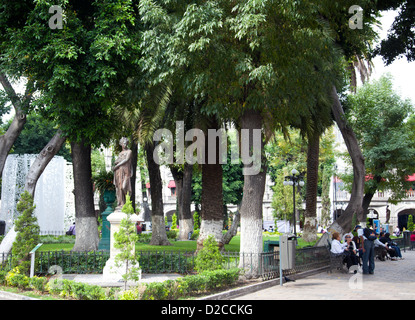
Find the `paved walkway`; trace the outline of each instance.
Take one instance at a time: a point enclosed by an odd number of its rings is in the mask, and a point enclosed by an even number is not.
[[[363,275],[360,271],[356,274],[345,274],[334,270],[332,274],[325,272],[298,279],[294,282],[288,282],[283,284],[283,286],[278,285],[252,293],[234,298],[233,300],[346,300],[350,299],[361,300],[415,300],[415,251],[407,251],[402,253],[404,260],[390,261],[392,260],[383,261],[375,260],[375,273],[372,275]]]

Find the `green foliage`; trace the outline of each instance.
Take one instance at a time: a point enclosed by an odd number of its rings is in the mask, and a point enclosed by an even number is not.
[[[79,300],[104,300],[106,297],[104,289],[100,286],[87,284],[74,281],[66,279],[51,279],[46,286],[47,291],[52,294],[67,298],[71,298]]]
[[[65,279],[56,278],[49,280],[45,277],[36,277],[30,278],[25,275],[21,274],[19,270],[15,269],[7,273],[0,273],[0,283],[15,287],[22,289],[33,289],[41,293],[47,292],[53,295],[57,295],[64,298],[69,298],[79,300],[112,300],[116,299],[121,300],[175,300],[202,293],[206,293],[217,288],[225,288],[234,284],[239,279],[240,269],[234,268],[235,269],[205,271],[199,274],[185,276],[176,280],[167,280],[163,282],[156,282],[148,283],[120,293],[114,292],[106,292],[101,286],[87,284]]]
[[[139,275],[138,262],[136,254],[134,253],[135,249],[135,245],[138,239],[138,237],[135,225],[131,220],[131,215],[134,214],[134,210],[132,204],[129,194],[126,194],[126,202],[122,208],[122,212],[126,214],[126,218],[123,218],[120,223],[119,231],[114,234],[114,247],[122,251],[115,256],[115,262],[117,266],[125,266],[125,273],[123,277],[126,286],[128,280],[138,281]]]
[[[207,292],[219,288],[230,286],[238,280],[240,271],[239,269],[230,269],[228,270],[217,270],[205,271],[196,275],[189,275],[178,279],[174,281],[172,280],[168,280],[161,283],[156,282],[147,284],[141,299],[144,300],[171,300]]]
[[[167,234],[167,238],[172,240],[176,240],[178,236],[179,231],[176,229],[172,229],[174,230],[170,230],[166,232]]]
[[[49,280],[45,277],[42,277],[34,276],[30,278],[29,279],[29,287],[41,293],[42,293],[48,290],[46,288],[48,281]]]
[[[20,266],[24,272],[28,272],[30,265],[30,258],[29,253],[39,242],[39,234],[40,230],[38,225],[36,216],[34,216],[35,205],[34,204],[33,198],[26,190],[21,196],[16,208],[20,215],[15,222],[15,228],[17,235],[12,248],[12,266]]]
[[[135,21],[133,2],[124,0],[111,1],[107,0],[92,2],[71,2],[60,0],[53,3],[62,7],[64,14],[63,30],[54,30],[49,27],[48,22],[51,16],[48,12],[51,4],[48,0],[31,1],[17,0],[6,5],[10,8],[16,6],[21,14],[18,19],[20,23],[6,23],[11,17],[7,16],[7,20],[1,19],[0,27],[2,31],[1,51],[7,56],[13,56],[13,59],[1,58],[1,64],[7,74],[16,78],[26,77],[36,82],[36,89],[41,92],[33,103],[44,111],[43,116],[55,119],[60,128],[71,141],[83,141],[87,144],[95,144],[106,143],[117,127],[114,122],[112,103],[125,90],[127,77],[138,74],[137,61],[139,41]],[[30,10],[19,10],[24,7],[30,7]],[[115,90],[116,86],[123,90]]]
[[[347,118],[359,142],[365,161],[366,174],[372,179],[366,179],[365,186],[365,193],[374,194],[378,190],[388,190],[392,192],[388,202],[395,203],[406,196],[406,192],[411,186],[411,182],[407,181],[407,177],[415,172],[415,165],[413,161],[415,154],[415,143],[407,120],[409,116],[413,114],[413,106],[410,100],[403,100],[393,88],[392,80],[389,75],[384,75],[378,80],[372,81],[365,84],[357,90],[356,94],[350,94],[347,99]],[[341,177],[350,186],[353,174],[349,173]],[[350,158],[346,155],[346,160],[350,162]]]
[[[92,179],[93,181],[95,186],[95,190],[97,190],[100,194],[104,194],[105,189],[106,190],[110,190],[115,191],[114,178],[114,173],[115,172],[103,170],[105,171],[101,171]]]
[[[20,289],[24,289],[28,287],[29,285],[29,277],[26,275],[21,273],[21,269],[22,268],[16,267],[15,268],[7,273],[6,277],[5,277],[7,286],[11,286],[16,287]]]
[[[194,267],[193,256],[179,252],[160,252],[156,254],[154,252],[150,253],[142,252],[138,258],[141,268],[147,273],[155,273],[174,272],[182,274],[187,273],[193,271]]]
[[[414,219],[413,221],[413,217],[411,214],[409,215],[408,216],[407,229],[412,232],[412,230],[413,232],[415,228]]]
[[[223,269],[223,264],[225,260],[223,256],[219,250],[218,244],[213,236],[209,235],[203,242],[203,249],[199,250],[195,259],[195,270],[199,272],[214,270]]]
[[[172,230],[176,230],[177,228],[177,216],[175,212],[172,216],[172,224],[171,228]]]
[[[283,186],[284,178],[289,172],[285,170],[281,169],[277,171],[278,177],[273,187],[273,191],[274,191],[272,199],[271,206],[273,209],[273,217],[277,220],[283,220],[292,221],[293,213],[293,186]],[[295,188],[296,196],[296,208],[300,208],[302,201],[301,196],[298,191],[298,188]]]
[[[60,251],[55,251],[41,252],[37,253],[35,263],[35,270],[45,273],[51,265],[59,265],[62,269],[62,273],[66,274],[75,273],[98,273],[102,271],[109,257],[109,252],[78,252],[72,251],[66,252],[62,250]]]
[[[200,228],[200,216],[198,212],[197,211],[193,214],[194,228],[193,226],[194,231],[199,230]]]

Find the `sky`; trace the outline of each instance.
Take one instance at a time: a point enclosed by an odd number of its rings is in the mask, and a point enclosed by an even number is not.
[[[405,57],[396,60],[390,65],[386,67],[381,57],[378,56],[373,59],[374,67],[374,71],[370,79],[378,79],[383,73],[389,72],[393,77],[394,89],[399,93],[402,98],[410,98],[415,107],[415,61],[409,63]],[[384,13],[383,17],[380,19],[382,26],[382,30],[379,31],[380,38],[385,40],[387,32],[392,24],[397,13],[394,11],[389,11]]]

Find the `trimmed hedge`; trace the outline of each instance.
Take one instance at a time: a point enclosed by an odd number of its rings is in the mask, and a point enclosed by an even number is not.
[[[142,295],[141,300],[174,300],[179,298],[208,292],[215,289],[229,286],[235,283],[239,277],[240,269],[234,268],[236,269],[223,270],[205,271],[196,275],[190,275],[174,280],[168,280],[161,283],[157,282],[146,284],[146,287]]]
[[[239,277],[240,269],[206,271],[196,275],[191,275],[185,276],[176,280],[167,280],[163,282],[156,282],[140,285],[132,289],[121,292],[109,292],[100,286],[87,284],[65,279],[53,279],[49,281],[44,277],[34,277],[30,278],[24,274],[21,274],[19,268],[15,268],[7,273],[0,271],[0,284],[16,287],[23,289],[32,289],[41,293],[47,292],[53,295],[58,295],[65,298],[71,298],[79,300],[111,300],[115,299],[124,300],[173,300],[203,293],[207,293],[215,289],[229,286],[235,283]]]

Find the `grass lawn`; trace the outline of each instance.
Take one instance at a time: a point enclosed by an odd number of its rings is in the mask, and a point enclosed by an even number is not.
[[[195,251],[197,245],[196,241],[170,241],[172,245],[170,246],[152,246],[148,244],[140,243],[136,243],[136,251],[141,251]],[[72,249],[74,244],[68,243],[54,243],[52,244],[45,244],[38,250],[43,251],[68,250],[67,251]],[[240,235],[234,236],[229,244],[224,246],[226,251],[239,251],[240,245]],[[264,234],[263,241],[278,241],[280,236],[276,235]],[[306,246],[311,246],[316,243],[308,243],[299,238],[298,241],[298,248]]]

